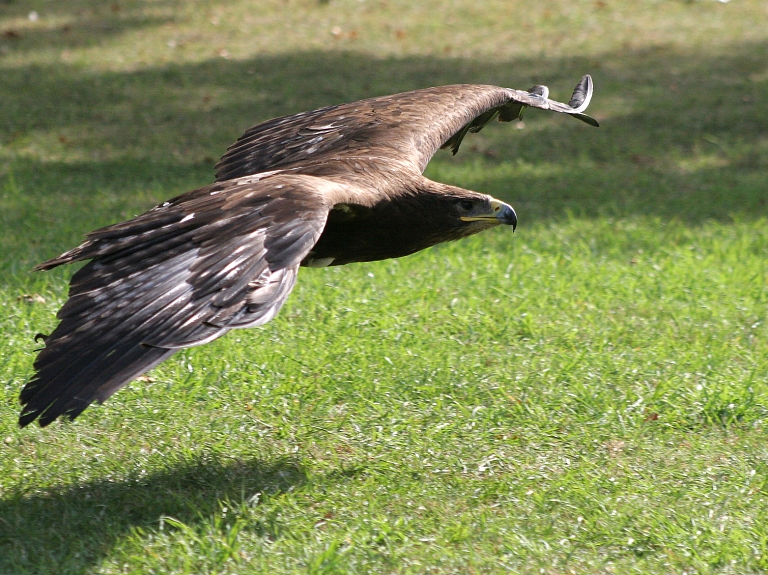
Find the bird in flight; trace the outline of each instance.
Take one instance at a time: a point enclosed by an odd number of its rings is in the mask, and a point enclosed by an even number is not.
[[[249,129],[230,147],[216,166],[216,183],[177,196],[132,219],[90,232],[83,244],[36,267],[38,271],[81,260],[91,260],[71,277],[68,299],[56,316],[60,321],[33,362],[35,373],[21,392],[21,427],[37,419],[44,427],[61,415],[73,419],[94,401],[103,402],[121,387],[182,349],[210,342],[233,329],[259,326],[273,319],[293,289],[300,266],[319,267],[400,257],[500,225],[517,226],[514,208],[488,195],[428,180],[421,173],[439,148],[450,148],[455,155],[467,132],[477,132],[495,118],[505,123],[521,117],[526,106],[568,114],[596,127],[598,122],[584,114],[592,94],[592,79],[587,75],[579,82],[568,105],[551,100],[544,85],[523,91],[487,85],[455,85],[431,88],[348,103],[266,121]]]

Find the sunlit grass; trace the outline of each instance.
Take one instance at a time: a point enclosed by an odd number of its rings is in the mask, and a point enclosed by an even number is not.
[[[519,234],[492,234],[405,260],[326,270],[307,270],[283,314],[264,329],[236,332],[203,349],[186,352],[73,424],[15,432],[11,405],[6,408],[7,451],[14,449],[2,472],[9,547],[31,548],[58,536],[50,562],[66,549],[99,556],[99,545],[109,545],[101,571],[119,572],[124,561],[138,571],[301,571],[320,557],[336,561],[338,571],[397,570],[411,561],[441,569],[572,568],[577,572],[634,566],[647,571],[759,564],[764,526],[766,384],[764,222],[689,227],[645,220],[607,221],[576,220]],[[52,302],[27,304],[6,291],[7,318],[1,329],[12,334],[4,369],[10,403],[29,368],[30,333],[49,328],[62,293],[40,289]],[[56,535],[65,514],[79,536]],[[9,565],[53,565],[12,554]]]
[[[765,7],[756,2],[426,2],[372,1],[223,3],[158,1],[80,2],[0,2],[0,573],[759,573],[768,569],[768,459],[767,260],[768,86]],[[91,229],[132,216],[175,194],[212,181],[212,165],[230,142],[255,121],[358,98],[445,83],[476,82],[523,88],[546,82],[561,100],[583,73],[592,72],[597,90],[590,110],[603,124],[597,131],[566,118],[529,111],[522,126],[496,125],[466,139],[456,158],[442,151],[428,167],[428,177],[494,194],[513,203],[521,220],[516,234],[503,229],[399,260],[305,271],[281,314],[264,328],[234,332],[210,345],[182,352],[72,423],[17,429],[18,393],[31,372],[37,333],[52,330],[72,269],[33,275],[30,267],[74,245]]]

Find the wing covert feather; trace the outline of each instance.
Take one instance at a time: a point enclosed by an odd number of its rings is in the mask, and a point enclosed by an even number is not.
[[[579,82],[568,105],[550,100],[546,87],[536,86],[528,92],[486,85],[455,85],[430,88],[353,102],[268,120],[249,129],[229,148],[216,166],[216,179],[220,181],[271,170],[300,167],[305,174],[307,165],[335,159],[344,155],[362,155],[408,161],[422,172],[438,148],[450,147],[456,153],[465,133],[479,131],[491,120],[509,121],[520,117],[525,107],[534,107],[569,114],[596,127],[596,121],[582,113],[589,103],[592,92],[592,78],[587,75]]]

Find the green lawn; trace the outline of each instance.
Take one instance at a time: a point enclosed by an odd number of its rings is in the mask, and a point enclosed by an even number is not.
[[[768,21],[765,3],[754,0],[518,1],[293,0],[208,2],[168,0],[0,2],[0,573],[270,573],[548,573],[762,573],[768,569]],[[592,73],[597,88],[589,112],[603,124],[597,131],[563,116],[528,110],[524,125],[497,124],[467,139],[457,157],[441,151],[427,169],[428,177],[496,195],[514,204],[521,224],[398,260],[303,272],[280,317],[261,329],[237,331],[209,345],[179,354],[74,422],[18,430],[18,392],[31,373],[36,333],[52,330],[72,268],[31,275],[31,266],[77,244],[88,230],[132,216],[173,195],[212,181],[212,164],[245,128],[259,120],[359,98],[448,83],[490,83],[523,89],[542,82],[564,101],[583,73]]]

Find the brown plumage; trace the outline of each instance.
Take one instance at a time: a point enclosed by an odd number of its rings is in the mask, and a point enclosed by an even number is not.
[[[527,92],[485,85],[461,85],[438,87],[360,101],[270,120],[248,130],[226,153],[216,167],[216,183],[178,196],[133,219],[91,232],[82,245],[36,267],[41,270],[80,260],[92,260],[72,276],[68,300],[58,313],[60,322],[35,360],[35,374],[21,392],[21,426],[38,419],[43,427],[61,415],[74,419],[93,401],[102,402],[127,383],[183,348],[207,343],[234,328],[258,326],[272,319],[289,296],[300,266],[318,267],[404,256],[444,241],[454,240],[500,224],[517,225],[513,208],[487,195],[430,181],[421,174],[438,148],[451,148],[455,154],[467,132],[477,132],[497,116],[501,122],[520,118],[526,105],[566,113],[597,127],[596,121],[582,113],[591,99],[592,81],[587,75],[578,84],[569,105],[549,100],[547,88],[538,85]]]

